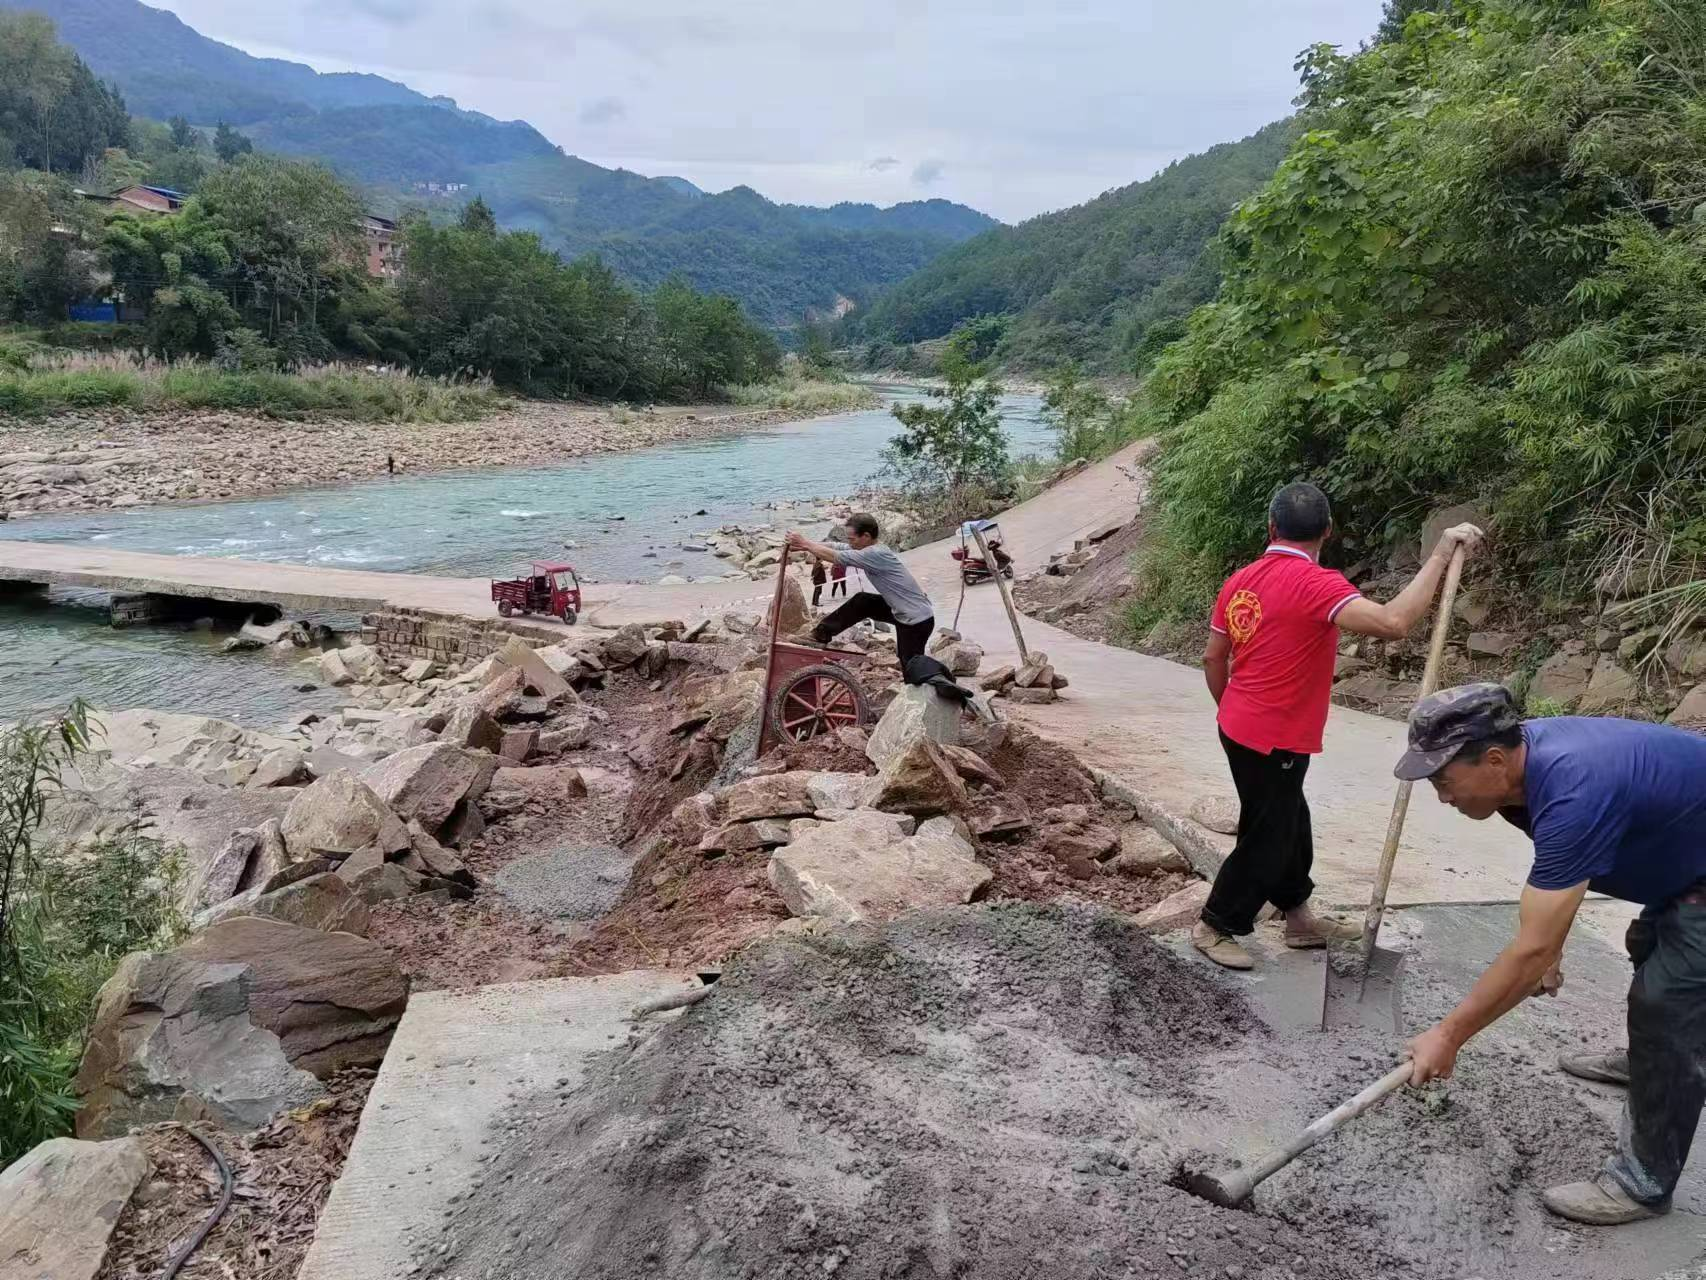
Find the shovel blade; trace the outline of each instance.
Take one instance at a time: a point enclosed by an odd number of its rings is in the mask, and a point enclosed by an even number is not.
[[[1364,967],[1360,951],[1352,950],[1331,955],[1327,962],[1322,1024],[1324,1030],[1347,1028],[1367,1029],[1395,1035],[1402,1031],[1400,991],[1405,952],[1375,946]]]

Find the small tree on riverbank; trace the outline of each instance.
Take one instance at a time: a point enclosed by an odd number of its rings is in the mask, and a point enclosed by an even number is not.
[[[951,341],[941,360],[946,386],[928,390],[933,404],[895,405],[891,411],[904,428],[884,450],[885,469],[899,491],[901,501],[929,525],[938,525],[985,514],[1010,485],[1012,468],[999,411],[1000,386],[988,377],[985,367],[969,358],[963,343]]]

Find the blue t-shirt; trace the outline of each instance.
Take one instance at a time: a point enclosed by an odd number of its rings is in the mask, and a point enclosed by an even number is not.
[[[1524,782],[1527,808],[1502,810],[1504,816],[1532,836],[1536,857],[1527,883],[1542,890],[1566,889],[1587,881],[1593,891],[1644,905],[1662,905],[1706,877],[1706,737],[1675,728],[1614,718],[1562,717],[1526,721],[1522,727],[1527,748]]]

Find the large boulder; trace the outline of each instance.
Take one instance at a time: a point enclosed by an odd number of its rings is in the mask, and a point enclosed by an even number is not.
[[[512,637],[494,657],[496,662],[520,672],[524,688],[552,702],[579,700],[569,682],[529,645],[519,637]]]
[[[1149,932],[1165,932],[1190,926],[1198,919],[1207,901],[1212,886],[1207,881],[1196,881],[1179,890],[1136,916],[1137,926]]]
[[[176,950],[128,955],[99,993],[91,1035],[74,1086],[83,1103],[76,1119],[79,1137],[122,1135],[129,1127],[176,1119],[240,1128],[259,1126],[286,1108],[300,1106],[324,1094],[320,1081],[341,1068],[378,1064],[407,1001],[408,985],[388,950],[353,934],[323,932],[277,921],[245,916],[220,922]]]
[[[646,653],[648,642],[644,629],[636,624],[629,624],[620,628],[605,640],[602,657],[607,665],[618,668],[630,666],[639,661]]]
[[[388,856],[409,848],[408,829],[370,787],[349,772],[338,772],[316,781],[293,799],[281,824],[287,850],[295,861],[324,856],[336,861],[369,848]]]
[[[366,936],[370,926],[370,915],[365,902],[338,873],[320,873],[266,892],[259,887],[227,900],[197,922],[206,927],[241,915],[276,920],[310,929]]]
[[[888,815],[870,815],[858,810],[839,821],[820,823],[802,831],[793,842],[775,852],[770,861],[769,878],[794,916],[815,916],[846,923],[885,920],[911,909],[962,904],[973,900],[986,890],[994,875],[974,860],[972,846],[950,827],[940,826],[901,838]]]
[[[1679,676],[1686,678],[1706,677],[1706,636],[1682,636],[1675,640],[1666,650],[1664,657],[1665,664]]]
[[[374,683],[384,678],[386,674],[384,662],[377,650],[370,645],[357,643],[347,646],[338,652],[344,667],[357,681],[364,683]]]
[[[807,793],[816,810],[831,810],[854,809],[864,805],[874,785],[874,778],[870,775],[845,772],[824,772],[811,775],[807,782]]]
[[[947,645],[937,656],[955,677],[969,677],[977,674],[984,654],[983,648],[970,641],[959,641]]]
[[[350,880],[350,888],[362,901],[370,906],[383,902],[407,897],[424,890],[428,882],[426,876],[399,863],[384,863],[366,869]]]
[[[450,743],[438,742],[400,751],[363,771],[362,779],[391,811],[406,821],[415,820],[429,831],[438,831],[462,801],[476,802],[488,787],[498,764],[497,758],[487,753],[476,754]]]
[[[1141,824],[1131,823],[1119,832],[1119,852],[1110,862],[1109,867],[1120,874],[1142,876],[1167,872],[1188,872],[1191,868],[1189,862],[1181,851],[1157,831]]]
[[[273,818],[254,828],[246,828],[233,832],[207,866],[193,896],[192,909],[214,907],[245,890],[260,886],[292,863],[283,838],[281,823]]]
[[[1240,807],[1236,795],[1216,794],[1199,798],[1192,806],[1189,812],[1190,819],[1211,831],[1223,834],[1236,835],[1239,827]]]
[[[471,887],[476,884],[476,879],[457,856],[447,849],[417,822],[410,822],[409,829],[411,848],[400,860],[403,866],[422,875]]]
[[[924,815],[965,812],[970,806],[969,794],[954,765],[935,742],[926,737],[920,737],[905,750],[891,758],[879,774],[870,804],[877,809]]]
[[[504,731],[492,714],[476,703],[464,702],[453,711],[439,735],[439,741],[473,750],[484,750],[495,754],[501,749]]]
[[[1591,681],[1595,663],[1585,654],[1558,653],[1545,660],[1535,674],[1530,690],[1532,696],[1555,702],[1566,708],[1570,708],[1585,695]]]
[[[330,650],[320,655],[318,662],[318,670],[322,682],[331,687],[341,687],[355,682],[355,676],[347,667],[339,650]]]
[[[267,788],[299,785],[311,781],[312,774],[304,754],[298,747],[283,747],[270,752],[260,760],[245,782],[246,786],[254,788]]]
[[[150,1163],[140,1140],[130,1137],[102,1143],[60,1137],[43,1142],[0,1172],[0,1275],[9,1280],[95,1280],[122,1211],[149,1171]]]
[[[1639,683],[1632,673],[1609,660],[1602,660],[1593,670],[1586,689],[1577,706],[1579,712],[1586,715],[1600,714],[1622,708],[1639,696]]]
[[[909,685],[902,688],[885,710],[866,745],[866,756],[880,768],[920,739],[925,738],[937,743],[957,745],[960,741],[962,712],[961,707],[928,685]]]
[[[726,823],[744,822],[764,818],[784,818],[810,815],[819,807],[811,792],[812,781],[819,776],[809,771],[794,771],[776,774],[763,775],[738,782],[723,792],[721,798],[722,820]]]
[[[1706,728],[1706,682],[1693,688],[1670,714],[1667,718],[1667,723],[1688,728]]]
[[[795,635],[805,629],[810,621],[810,613],[802,587],[796,578],[790,574],[784,581],[780,600],[772,607],[768,621],[774,633],[780,637]]]

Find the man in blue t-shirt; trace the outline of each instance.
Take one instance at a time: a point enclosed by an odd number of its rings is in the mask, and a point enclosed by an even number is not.
[[[1602,1225],[1630,1222],[1668,1212],[1706,1097],[1706,737],[1667,727],[1619,719],[1571,717],[1522,721],[1509,691],[1496,684],[1476,684],[1438,692],[1418,704],[1409,723],[1409,748],[1394,772],[1400,779],[1431,779],[1440,799],[1476,821],[1498,813],[1532,837],[1536,859],[1520,898],[1518,933],[1453,1012],[1410,1044],[1414,1084],[1450,1075],[1460,1046],[1528,996],[1558,990],[1563,943],[1589,889],[1643,905],[1626,941],[1635,969],[1627,1006],[1629,1096],[1614,1155],[1595,1179],[1547,1189],[1542,1199],[1550,1211],[1579,1222]]]

